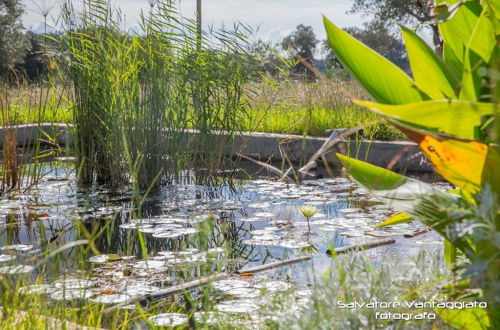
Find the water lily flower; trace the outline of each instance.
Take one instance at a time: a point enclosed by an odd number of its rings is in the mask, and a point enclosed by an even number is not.
[[[315,215],[319,210],[316,207],[308,205],[303,205],[297,209],[299,210],[297,211],[301,212],[304,217],[306,217],[308,226],[308,233],[310,233],[311,232],[310,223],[309,219]]]

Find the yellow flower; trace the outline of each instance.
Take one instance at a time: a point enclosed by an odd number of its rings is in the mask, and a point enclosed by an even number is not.
[[[312,217],[319,211],[316,207],[308,205],[302,205],[302,206],[298,208],[298,211],[302,213],[302,215],[308,219]]]

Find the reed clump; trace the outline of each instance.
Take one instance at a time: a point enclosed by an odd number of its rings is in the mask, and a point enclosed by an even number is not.
[[[107,183],[115,186],[136,180],[141,188],[172,182],[182,170],[204,166],[211,174],[227,161],[223,155],[247,110],[246,103],[248,90],[244,88],[250,78],[245,71],[246,43],[249,28],[235,27],[234,31],[220,31],[203,34],[201,45],[196,34],[196,23],[179,16],[172,0],[162,0],[152,4],[150,12],[141,14],[140,32],[131,33],[120,31],[121,14],[112,9],[108,0],[85,1],[83,13],[79,14],[68,4],[65,8],[66,37],[60,46],[68,54],[67,71],[73,85],[75,100],[73,118],[79,183]],[[201,132],[194,138],[187,134],[187,127]]]

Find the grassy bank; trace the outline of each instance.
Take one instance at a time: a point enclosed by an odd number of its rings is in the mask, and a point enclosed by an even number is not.
[[[330,81],[319,83],[306,83],[293,81],[257,83],[249,87],[256,93],[254,98],[249,100],[250,109],[240,127],[241,131],[250,131],[318,136],[324,136],[325,130],[363,126],[370,122],[374,124],[363,128],[367,139],[389,140],[405,139],[403,135],[391,126],[380,121],[379,117],[351,103],[350,98],[362,98],[363,92],[355,81]],[[60,90],[53,88],[25,87],[9,91],[11,108],[11,122],[19,124],[47,122],[72,123],[71,104],[67,97],[63,97]],[[32,106],[39,103],[40,93],[44,94],[43,98],[47,100],[42,108]],[[4,119],[0,118],[1,125]]]

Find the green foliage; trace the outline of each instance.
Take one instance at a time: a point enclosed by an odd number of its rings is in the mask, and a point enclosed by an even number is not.
[[[0,78],[6,74],[6,70],[14,67],[14,65],[22,61],[24,56],[24,51],[27,46],[27,40],[23,32],[23,27],[20,21],[23,11],[21,1],[17,0],[1,0],[0,3]]]
[[[316,48],[318,41],[311,26],[306,26],[302,24],[299,24],[294,32],[284,38],[282,42],[282,47],[286,50],[291,49],[296,52],[304,59],[311,61],[313,60],[313,53]]]
[[[241,119],[245,113],[247,98],[244,87],[251,77],[247,73],[245,47],[245,34],[250,30],[220,31],[206,37],[200,48],[196,36],[195,22],[181,22],[172,1],[166,0],[156,2],[149,14],[141,16],[141,34],[131,35],[122,33],[107,1],[94,1],[87,3],[86,14],[76,18],[71,10],[66,13],[67,38],[61,46],[65,48],[70,60],[66,65],[74,86],[75,104],[73,113],[75,126],[76,146],[80,182],[85,183],[99,182],[120,185],[130,181],[130,176],[144,188],[173,180],[182,169],[202,166],[213,172],[223,164],[223,152],[226,144],[230,144],[234,132],[240,129]],[[187,127],[198,129],[202,135],[192,138],[186,134]],[[209,40],[218,47],[208,47]],[[226,132],[219,135],[214,132]]]
[[[282,48],[291,53],[291,58],[297,62],[294,66],[293,70],[297,73],[304,74],[307,79],[312,80],[316,78],[307,65],[314,65],[314,52],[319,41],[317,39],[311,26],[306,26],[302,24],[299,24],[294,32],[284,38],[282,42]]]
[[[482,289],[481,295],[472,298],[488,301],[487,315],[475,317],[461,313],[440,313],[445,321],[458,328],[485,326],[497,329],[500,324],[500,309],[498,300],[499,284],[498,272],[500,249],[498,242],[498,226],[500,219],[499,199],[500,183],[496,174],[499,161],[498,136],[492,131],[498,116],[498,90],[496,85],[499,63],[497,41],[500,34],[498,27],[499,14],[492,1],[466,1],[450,4],[438,2],[433,12],[444,40],[443,59],[436,55],[428,45],[411,30],[402,28],[414,79],[406,79],[405,84],[395,69],[382,61],[379,56],[369,49],[362,46],[331,23],[325,19],[325,25],[332,47],[344,65],[351,70],[362,84],[380,104],[357,101],[387,118],[410,138],[414,140],[444,178],[463,189],[463,193],[457,197],[436,189],[425,191],[423,183],[413,182],[414,189],[403,189],[409,180],[397,182],[398,175],[362,162],[342,156],[340,158],[358,183],[370,189],[378,196],[391,194],[395,209],[408,213],[387,220],[383,225],[413,218],[433,228],[447,240],[445,255],[446,261],[463,270],[460,278],[472,278],[471,283]],[[418,103],[407,90],[411,88],[425,96]],[[457,262],[456,249],[467,258],[465,262]],[[400,90],[402,85],[405,89],[396,97],[390,94],[390,90]],[[379,63],[379,77],[373,76],[375,63]],[[408,198],[408,190],[414,191],[413,198]],[[371,65],[363,65],[362,58]],[[359,0],[357,5],[369,2]]]
[[[377,101],[390,104],[404,104],[412,101],[415,102],[427,99],[426,95],[419,91],[415,84],[402,70],[385,58],[369,48],[332,23],[325,17],[324,22],[330,44],[340,62],[351,71],[353,75],[361,84]]]
[[[373,17],[374,23],[386,26],[390,28],[395,28],[394,23],[405,24],[418,24],[425,28],[429,26],[433,36],[433,43],[436,48],[441,48],[441,41],[436,24],[430,24],[432,17],[431,9],[433,8],[433,2],[429,1],[383,0],[354,0],[349,13],[360,13],[367,16]]]
[[[477,133],[477,128],[481,126],[483,117],[493,116],[496,110],[494,104],[490,103],[474,102],[455,100],[434,100],[400,105],[391,105],[362,101],[356,101],[357,104],[365,106],[389,119],[400,122],[411,122],[415,125],[434,131],[457,136],[468,139],[473,139]]]

